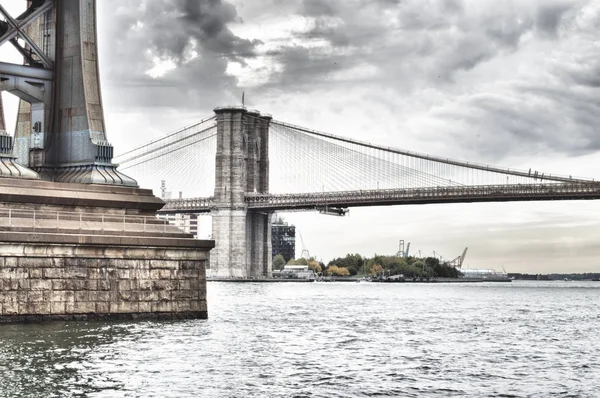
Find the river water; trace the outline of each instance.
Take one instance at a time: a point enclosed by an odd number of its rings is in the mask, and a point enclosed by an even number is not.
[[[440,397],[600,397],[600,282],[529,282],[466,284],[289,283],[275,284],[243,284],[208,282],[210,320],[167,322],[78,322],[35,325],[0,325],[0,397]]]

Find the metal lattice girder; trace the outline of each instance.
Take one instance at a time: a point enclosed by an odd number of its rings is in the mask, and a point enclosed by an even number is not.
[[[21,37],[38,57],[46,68],[52,69],[54,65],[53,61],[43,52],[24,30],[29,25],[42,15],[54,7],[54,0],[45,0],[42,4],[22,20],[17,20],[12,17],[0,3],[0,11],[4,16],[9,27],[0,39],[0,46],[13,39],[17,36]],[[17,47],[18,43],[14,42],[14,43]]]

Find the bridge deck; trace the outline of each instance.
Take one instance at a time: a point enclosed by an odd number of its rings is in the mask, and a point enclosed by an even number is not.
[[[351,191],[339,192],[308,193],[288,194],[246,194],[247,209],[259,211],[310,210],[327,207],[355,207],[444,203],[502,202],[509,201],[575,200],[600,199],[600,183],[587,183],[576,182],[572,183],[495,185],[419,188]],[[164,208],[158,212],[165,214],[182,213],[201,213],[210,212],[215,205],[212,198],[193,198],[189,199],[169,200]]]

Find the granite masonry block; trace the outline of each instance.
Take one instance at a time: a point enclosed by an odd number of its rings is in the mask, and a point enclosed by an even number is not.
[[[29,278],[32,279],[42,279],[43,277],[43,270],[45,269],[35,268],[29,268]]]
[[[43,268],[43,277],[47,279],[62,279],[66,277],[66,274],[65,269],[61,268]]]
[[[96,302],[95,304],[96,310],[95,310],[97,314],[106,314],[110,313],[110,302]]]
[[[52,281],[50,280],[31,280],[30,283],[30,289],[33,290],[52,290]]]
[[[107,279],[97,280],[97,289],[99,290],[103,290],[105,291],[110,290],[111,286],[111,281]]]
[[[18,263],[18,258],[16,257],[5,257],[3,266],[7,268],[16,268]]]
[[[206,309],[205,300],[205,260],[147,259],[47,258],[39,258],[20,255],[0,257],[0,322],[6,322],[23,316],[33,319],[57,319],[62,316],[71,319],[90,319],[86,315],[93,315],[92,319],[105,319],[105,315],[142,314],[163,317],[175,313],[205,314]],[[30,318],[39,314],[40,318]]]
[[[29,290],[31,286],[30,281],[29,279],[18,279],[18,289],[21,290]]]

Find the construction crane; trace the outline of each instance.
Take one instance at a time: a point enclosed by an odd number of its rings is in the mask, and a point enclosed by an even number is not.
[[[468,249],[468,247],[465,247],[465,248],[462,254],[459,265],[459,268],[462,268],[463,263],[467,253]]]
[[[468,247],[466,247],[463,252],[462,255],[460,255],[447,263],[447,264],[455,267],[456,268],[461,269],[468,250]]]
[[[396,255],[398,257],[408,258],[408,255],[410,247],[410,242],[407,243],[406,248],[405,247],[405,242],[404,240],[400,240],[399,243],[399,249]]]
[[[309,259],[310,257],[309,251],[306,249],[304,241],[302,236],[300,232],[298,232],[301,242],[301,247],[302,249],[300,258]]]

